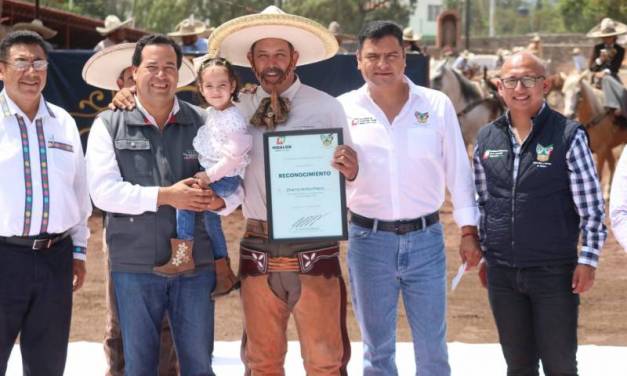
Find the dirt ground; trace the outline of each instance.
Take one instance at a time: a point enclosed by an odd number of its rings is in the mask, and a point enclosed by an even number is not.
[[[604,248],[593,289],[582,296],[579,334],[580,344],[613,345],[627,346],[627,320],[624,315],[627,310],[627,256],[610,233]],[[85,285],[75,296],[71,335],[71,341],[102,341],[105,324],[105,311],[103,255],[101,248],[102,234],[101,230],[102,220],[94,215],[90,220],[91,234],[88,250],[88,277]],[[480,286],[475,270],[466,274],[457,290],[448,296],[448,340],[472,343],[497,343],[495,326],[489,307],[485,290]],[[242,329],[242,323],[239,294],[233,293],[227,297],[219,299],[216,304],[215,335],[216,340],[239,340]],[[458,230],[452,219],[451,208],[448,202],[440,212],[445,229],[449,284],[459,265],[459,257],[457,253],[459,242]],[[243,232],[242,212],[238,211],[223,220],[230,256],[237,264],[238,240]],[[399,310],[398,341],[412,341],[403,307]],[[349,299],[348,316],[349,335],[352,341],[360,341],[360,334]],[[347,274],[345,262],[346,247],[342,244],[342,265],[345,278]],[[298,339],[294,325],[290,322],[289,339]]]

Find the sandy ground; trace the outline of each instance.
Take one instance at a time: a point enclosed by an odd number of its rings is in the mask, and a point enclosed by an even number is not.
[[[612,345],[627,346],[627,320],[624,315],[627,309],[627,257],[611,234],[604,248],[593,289],[582,296],[579,336],[581,344]],[[88,276],[85,286],[75,296],[71,335],[71,341],[102,341],[105,324],[105,312],[103,254],[101,250],[101,220],[97,215],[90,219],[91,235],[88,251]],[[486,296],[486,291],[480,286],[475,270],[464,277],[459,287],[448,298],[448,342],[495,343],[498,339]],[[228,341],[240,339],[242,324],[239,296],[236,292],[218,300],[216,304],[216,340]],[[457,253],[459,242],[458,230],[452,219],[450,206],[448,202],[440,212],[445,229],[449,284],[459,265],[459,257]],[[238,211],[223,220],[231,257],[237,264],[238,240],[244,231],[242,213]],[[403,307],[399,310],[398,341],[412,341]],[[361,339],[349,298],[348,323],[350,339],[357,342]],[[342,264],[345,277],[347,273],[345,262],[346,245],[342,244]],[[297,334],[294,325],[290,322],[289,339],[296,340]]]

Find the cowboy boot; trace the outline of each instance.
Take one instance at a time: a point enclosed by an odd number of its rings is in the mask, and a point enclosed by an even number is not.
[[[188,240],[174,239],[174,238],[169,241],[171,241],[171,257],[169,261],[163,265],[154,267],[153,268],[154,273],[166,276],[171,276],[195,270],[195,264],[192,256],[193,240]]]
[[[216,279],[216,286],[211,296],[214,299],[221,296],[226,295],[233,290],[239,288],[239,279],[233,272],[230,265],[230,259],[227,257],[219,259],[216,259],[214,265],[215,265]]]

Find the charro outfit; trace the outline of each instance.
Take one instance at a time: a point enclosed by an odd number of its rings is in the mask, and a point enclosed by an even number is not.
[[[125,370],[127,375],[156,375],[161,324],[165,313],[169,317],[182,375],[212,375],[211,358],[213,347],[213,323],[214,305],[210,297],[215,281],[210,243],[199,216],[196,221],[193,257],[196,267],[191,273],[169,277],[153,274],[153,267],[167,261],[170,255],[170,238],[174,237],[176,229],[175,209],[167,205],[156,207],[159,187],[169,186],[196,173],[201,168],[191,142],[205,119],[205,111],[175,98],[168,122],[163,129],[159,129],[154,119],[142,106],[136,96],[137,109],[129,112],[103,111],[95,121],[91,129],[87,152],[87,167],[90,191],[94,204],[107,212],[106,223],[107,243],[124,346]],[[221,214],[226,214],[234,208],[226,197],[227,206]],[[237,202],[241,197],[241,191],[232,196]]]
[[[487,261],[488,293],[509,375],[537,375],[540,358],[546,375],[576,375],[577,328],[579,296],[572,292],[573,271],[578,263],[596,267],[606,233],[604,223],[604,203],[585,131],[578,123],[568,120],[545,104],[534,118],[531,133],[520,145],[512,132],[508,113],[483,128],[479,134],[473,158],[475,178],[481,214],[480,235],[484,256]],[[581,233],[582,246],[578,256],[577,247]]]
[[[89,232],[87,220],[91,212],[82,146],[77,126],[71,116],[61,108],[47,102],[41,97],[37,114],[32,122],[3,90],[0,95],[0,169],[5,180],[0,186],[0,375],[5,373],[9,356],[19,332],[24,375],[61,376],[65,366],[72,306],[73,259],[85,260]]]
[[[246,232],[241,242],[240,255],[241,296],[244,319],[243,359],[248,371],[255,375],[282,375],[287,345],[286,327],[291,313],[294,317],[301,346],[305,369],[308,375],[345,375],[350,352],[346,326],[346,292],[339,261],[339,244],[334,242],[273,243],[268,240],[266,220],[267,216],[263,143],[263,129],[250,126],[249,131],[253,138],[253,144],[250,155],[251,161],[244,178],[245,198],[243,202],[243,213],[247,220]],[[297,80],[281,96],[290,100],[292,106],[286,124],[278,126],[277,131],[339,127],[344,129],[345,143],[350,144],[350,136],[345,126],[346,120],[341,105],[332,97]],[[263,98],[270,96],[260,86],[254,94],[242,94],[237,105],[246,118],[250,118],[255,112]],[[304,268],[303,257],[311,257],[311,267]]]
[[[405,77],[404,81],[409,87],[409,98],[391,124],[369,94],[367,85],[338,97],[346,113],[355,150],[359,156],[359,172],[355,181],[347,183],[347,198],[350,215],[348,261],[354,309],[359,323],[364,344],[364,375],[397,375],[395,360],[395,338],[398,297],[402,294],[412,332],[417,372],[422,375],[450,375],[446,341],[446,271],[443,230],[438,213],[445,200],[445,187],[450,191],[454,207],[453,216],[459,226],[476,226],[479,214],[475,201],[471,170],[452,103],[442,92],[418,86]]]
[[[287,326],[290,315],[294,317],[299,336],[304,366],[308,376],[347,375],[346,366],[351,355],[346,326],[346,293],[339,262],[339,245],[337,241],[278,243],[269,241],[267,229],[266,183],[265,179],[263,134],[276,126],[276,131],[303,129],[343,128],[345,144],[351,144],[343,110],[335,98],[302,83],[294,76],[294,82],[283,92],[266,92],[261,84],[255,92],[240,95],[240,102],[235,104],[250,124],[249,129],[252,140],[249,165],[244,178],[244,190],[243,213],[246,218],[246,231],[240,243],[240,258],[241,298],[244,317],[244,334],[242,342],[242,359],[246,367],[246,375],[285,375],[283,367],[287,349]],[[290,43],[299,56],[296,66],[332,58],[339,48],[335,37],[321,25],[304,17],[288,14],[273,5],[259,13],[236,18],[223,24],[212,32],[208,55],[218,54],[238,66],[251,67],[247,54],[256,42],[268,38],[278,38]]]
[[[622,117],[627,117],[627,91],[623,85],[618,74],[625,55],[625,49],[616,43],[609,47],[602,43],[595,45],[590,62],[590,70],[594,72],[606,71],[608,74],[601,79],[601,87],[603,91],[605,100],[604,107],[614,109],[621,109]],[[608,60],[604,62],[600,61],[599,56],[602,49],[609,51],[610,56]]]

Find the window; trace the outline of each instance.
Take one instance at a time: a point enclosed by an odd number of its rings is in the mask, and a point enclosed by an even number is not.
[[[437,16],[441,13],[442,7],[441,5],[428,5],[428,21],[435,22],[437,18]]]

